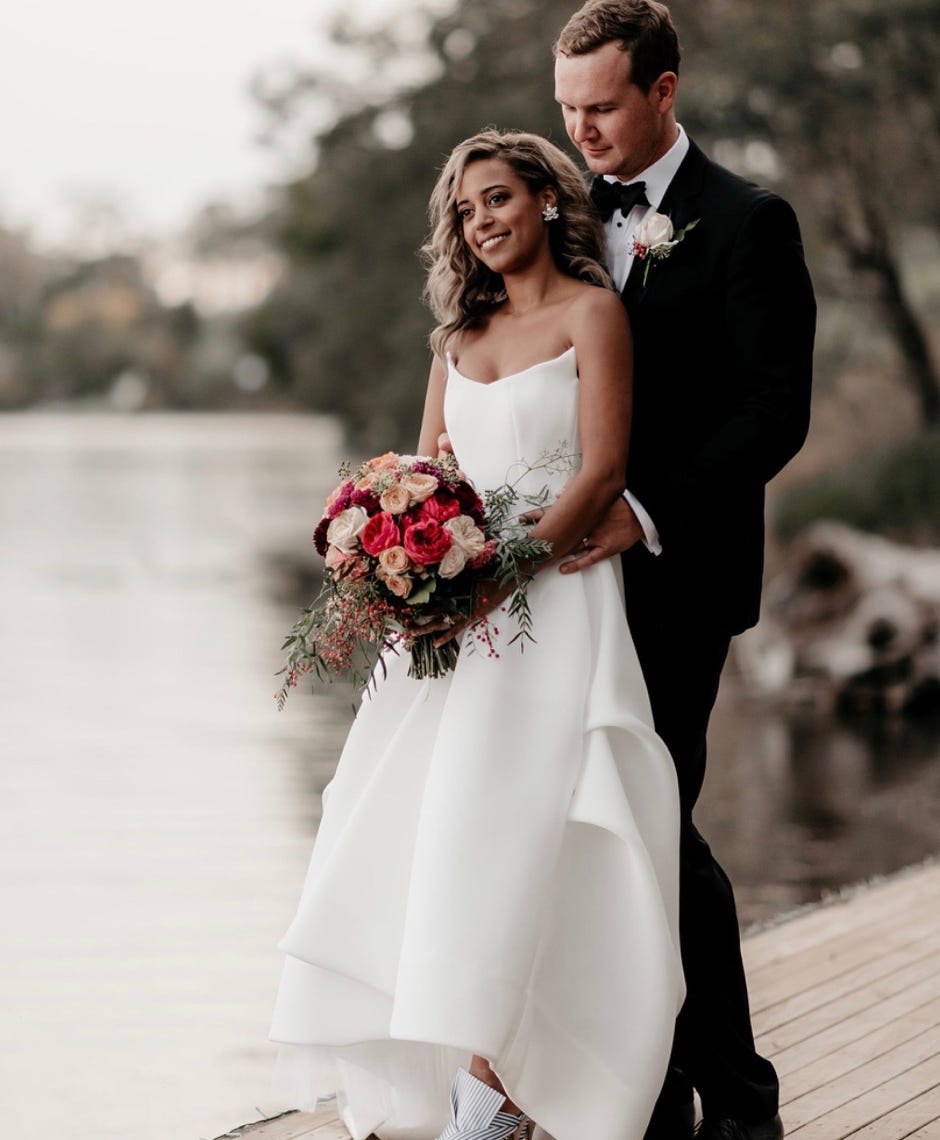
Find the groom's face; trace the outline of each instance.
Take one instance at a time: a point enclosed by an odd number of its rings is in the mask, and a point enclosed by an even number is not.
[[[632,57],[616,43],[610,42],[586,54],[557,57],[555,67],[555,97],[561,108],[567,133],[593,173],[615,175],[627,181],[643,170],[668,149],[669,116],[674,88],[664,96],[662,85],[656,82],[646,94],[631,79]]]

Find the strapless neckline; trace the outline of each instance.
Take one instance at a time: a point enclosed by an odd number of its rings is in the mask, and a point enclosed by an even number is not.
[[[557,356],[546,360],[537,362],[525,368],[490,381],[479,381],[464,374],[459,370],[450,353],[446,353],[450,371],[455,375],[468,383],[481,387],[488,387],[520,377],[541,368],[558,362],[564,359],[575,351],[573,345]]]

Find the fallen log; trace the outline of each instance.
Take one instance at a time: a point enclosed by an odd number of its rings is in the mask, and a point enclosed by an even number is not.
[[[761,625],[736,640],[736,659],[745,682],[757,691],[875,711],[913,713],[940,709],[940,550],[909,547],[832,522],[821,522],[807,529],[794,541],[777,576],[766,587]]]

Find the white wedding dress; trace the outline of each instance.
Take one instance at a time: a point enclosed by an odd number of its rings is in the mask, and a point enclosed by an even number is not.
[[[488,1058],[515,1102],[556,1140],[640,1140],[665,1074],[674,1023],[684,992],[678,944],[678,798],[671,756],[652,729],[647,694],[623,612],[619,560],[612,559],[570,577],[546,567],[529,587],[536,643],[506,645],[513,632],[500,614],[497,658],[464,648],[454,673],[435,681],[408,679],[406,657],[392,658],[373,698],[364,697],[333,778],[323,796],[323,816],[298,912],[281,944],[286,961],[270,1036],[300,1048],[282,1053],[282,1065],[304,1077],[298,1104],[338,1092],[343,1119],[355,1140],[374,1132],[382,1140],[427,1140],[438,1135],[449,1119],[448,1089],[457,1067],[475,1052]],[[484,385],[449,367],[445,405],[447,429],[460,465],[479,489],[494,488],[561,442],[577,448],[578,378],[573,348],[558,357]],[[524,477],[521,490],[559,489],[570,475],[540,470]]]

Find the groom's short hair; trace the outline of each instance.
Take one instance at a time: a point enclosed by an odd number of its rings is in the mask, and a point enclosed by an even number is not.
[[[567,21],[554,46],[554,55],[584,55],[610,42],[617,42],[631,55],[631,81],[646,93],[662,72],[670,71],[679,74],[680,50],[677,33],[668,8],[654,0],[589,0]]]

